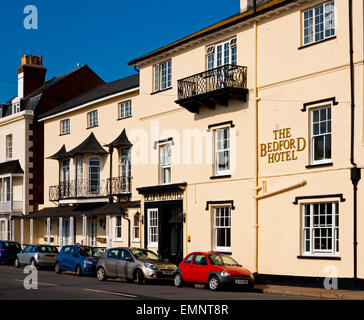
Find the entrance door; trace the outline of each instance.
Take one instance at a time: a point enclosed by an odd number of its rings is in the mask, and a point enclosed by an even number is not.
[[[90,234],[91,246],[94,247],[98,246],[97,245],[97,221],[96,219],[92,219],[90,229],[91,227]]]

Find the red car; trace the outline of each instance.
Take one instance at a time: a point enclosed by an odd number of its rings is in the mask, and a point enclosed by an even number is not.
[[[239,286],[250,289],[250,290],[254,288],[254,278],[251,272],[245,268],[244,268],[230,256],[213,252],[194,252],[187,255],[179,265],[176,271],[174,279],[174,283],[176,287],[181,287],[183,283],[196,283],[207,284],[210,289],[215,291],[225,286]]]

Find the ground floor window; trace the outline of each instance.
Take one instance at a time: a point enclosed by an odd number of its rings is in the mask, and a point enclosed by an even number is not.
[[[147,216],[148,214],[148,247],[153,247],[157,248],[158,246],[158,209],[148,209]]]
[[[90,231],[90,235],[91,245],[92,247],[96,247],[97,245],[97,219],[93,219],[91,220]]]
[[[217,251],[230,252],[231,250],[231,207],[215,207],[214,210],[214,250]]]
[[[325,203],[321,203],[307,204],[303,205],[303,254],[308,255],[322,254],[331,255],[337,255],[339,252],[339,211],[337,202],[329,202]]]
[[[114,222],[114,231],[115,241],[122,241],[122,216],[116,216]]]
[[[141,214],[137,213],[133,215],[132,236],[132,240],[135,242],[139,242],[140,240],[140,215]]]

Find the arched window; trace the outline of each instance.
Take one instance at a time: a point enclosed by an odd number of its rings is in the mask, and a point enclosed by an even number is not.
[[[88,161],[88,186],[87,190],[89,195],[99,195],[101,191],[101,160],[98,158],[90,158]]]

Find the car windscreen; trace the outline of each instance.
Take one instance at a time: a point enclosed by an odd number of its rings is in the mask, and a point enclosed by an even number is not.
[[[88,257],[101,257],[102,253],[102,251],[101,250],[97,248],[85,247],[79,247],[79,252],[81,256]]]
[[[58,249],[56,247],[50,246],[41,246],[38,248],[38,252],[43,253],[58,253]]]
[[[141,249],[131,249],[132,254],[138,259],[141,260],[151,260],[162,261],[163,259],[162,257],[155,253],[149,250]]]
[[[18,243],[10,242],[3,242],[2,248],[5,249],[5,248],[15,250],[20,250],[21,252],[21,248],[19,244]]]
[[[208,256],[210,260],[210,263],[214,265],[231,266],[240,266],[239,263],[229,256],[225,255],[209,254]]]

